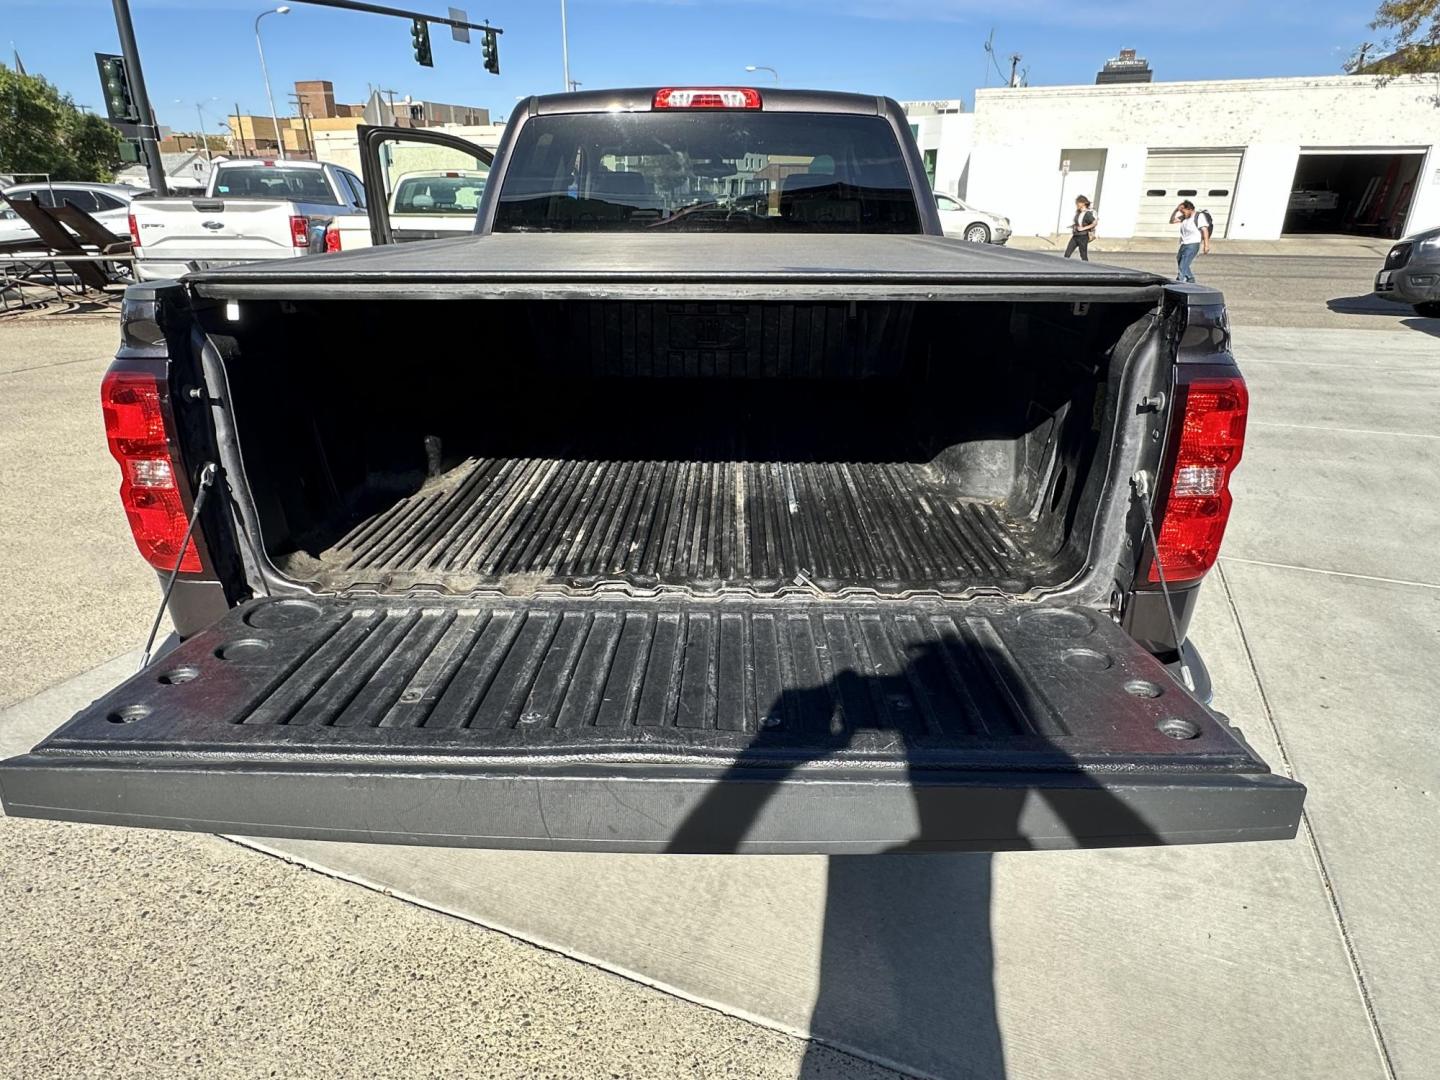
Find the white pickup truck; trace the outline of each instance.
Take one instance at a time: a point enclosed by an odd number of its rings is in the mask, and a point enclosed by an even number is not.
[[[178,277],[191,270],[211,268],[245,262],[291,258],[324,250],[327,228],[351,216],[360,224],[366,221],[364,186],[357,174],[330,163],[260,159],[234,159],[215,164],[205,196],[140,199],[130,205],[129,228],[135,246],[137,278],[143,282]]]

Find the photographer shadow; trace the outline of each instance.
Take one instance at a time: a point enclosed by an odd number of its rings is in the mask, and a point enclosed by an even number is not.
[[[994,716],[995,729],[958,737],[995,746],[997,732],[1018,732],[1024,740],[1026,767],[1065,774],[1069,784],[1058,791],[1033,785],[1002,788],[985,802],[984,822],[977,822],[973,850],[932,850],[938,840],[957,836],[953,813],[925,792],[945,769],[939,758],[957,749],[956,718],[935,715],[935,697],[925,692],[940,680],[960,694],[968,693],[953,661],[934,645],[914,649],[901,673],[866,675],[844,669],[822,686],[782,692],[763,718],[759,733],[681,825],[667,849],[673,852],[738,852],[753,836],[764,842],[764,814],[785,813],[782,786],[810,766],[826,762],[839,768],[847,755],[885,750],[905,777],[914,806],[914,836],[881,846],[878,854],[830,854],[817,992],[809,1027],[812,1042],[799,1076],[811,1080],[834,1074],[833,1046],[880,1061],[941,1076],[1003,1078],[1007,1071],[996,1002],[994,948],[991,923],[993,850],[1022,850],[1045,846],[1086,846],[1084,841],[1056,843],[1056,824],[1069,822],[1076,803],[1064,794],[1085,789],[1087,832],[1101,819],[1107,839],[1095,846],[1160,842],[1140,818],[1079,771],[1073,758],[1024,719],[1045,715],[1026,695],[1024,680],[1008,680],[1010,717]],[[979,668],[1013,662],[1005,657],[972,656]],[[884,814],[879,833],[894,836],[893,822]],[[846,825],[847,836],[866,831]]]

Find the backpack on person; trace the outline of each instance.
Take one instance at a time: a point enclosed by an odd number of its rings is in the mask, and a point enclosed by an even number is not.
[[[1195,223],[1198,229],[1208,230],[1211,239],[1214,239],[1214,226],[1213,215],[1207,210],[1200,209],[1195,211]]]

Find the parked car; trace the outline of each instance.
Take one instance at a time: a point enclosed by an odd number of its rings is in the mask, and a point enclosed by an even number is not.
[[[326,228],[340,217],[365,218],[364,184],[353,172],[332,164],[298,160],[236,159],[218,162],[211,171],[208,189],[203,196],[138,199],[131,207],[129,227],[134,244],[136,277],[142,281],[172,279],[190,270],[263,260],[288,259],[323,250]]]
[[[479,201],[484,191],[488,169],[442,169],[401,173],[396,177],[387,201],[393,242],[405,242],[473,232]],[[329,225],[324,238],[324,247],[327,252],[346,251],[371,246],[373,241],[368,217],[347,216],[338,218]],[[364,128],[362,136],[373,132],[398,129]],[[489,164],[490,156],[487,150],[478,164]]]
[[[1290,838],[1299,826],[1304,787],[1272,772],[1209,701],[1204,664],[1185,636],[1200,586],[1219,554],[1248,403],[1219,292],[1142,272],[947,239],[904,111],[872,95],[689,86],[532,97],[514,108],[477,213],[477,235],[208,270],[127,291],[120,351],[101,388],[109,446],[122,469],[121,498],[140,553],[169,581],[168,606],[182,643],[90,705],[30,753],[0,764],[0,796],[9,815],[215,832],[376,842],[611,851],[842,852],[1058,848]],[[367,202],[376,236],[389,234],[389,207],[376,188]],[[364,175],[374,175],[385,136],[365,142]]]
[[[958,236],[968,241],[982,243],[1005,244],[1011,235],[1010,223],[1008,218],[973,208],[957,198],[937,192],[934,196],[943,232],[948,236]]]
[[[1382,269],[1376,275],[1375,293],[1383,299],[1413,306],[1419,315],[1440,319],[1440,227],[1403,239],[1391,247]]]
[[[126,236],[128,208],[133,200],[146,192],[125,185],[83,182],[55,181],[51,183],[27,183],[4,188],[5,197],[13,199],[35,198],[43,205],[49,207],[73,205],[89,214],[119,237]],[[0,243],[37,238],[35,232],[8,205],[0,204]]]

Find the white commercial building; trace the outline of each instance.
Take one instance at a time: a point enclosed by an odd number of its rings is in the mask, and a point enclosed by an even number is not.
[[[925,167],[935,191],[958,196],[964,184],[964,172],[973,140],[974,114],[965,112],[962,99],[942,99],[938,100],[900,102],[925,162]]]
[[[1217,237],[1267,239],[1299,233],[1348,233],[1389,237],[1440,225],[1440,114],[1435,77],[1406,76],[1382,84],[1367,76],[1319,77],[985,89],[978,91],[972,133],[957,129],[936,161],[936,187],[959,194],[972,204],[1010,217],[1017,234],[1049,234],[1067,229],[1076,194],[1090,195],[1100,213],[1102,237],[1171,235],[1170,213],[1183,198],[1214,215]],[[968,162],[962,143],[970,135]],[[941,182],[958,176],[956,188]]]

